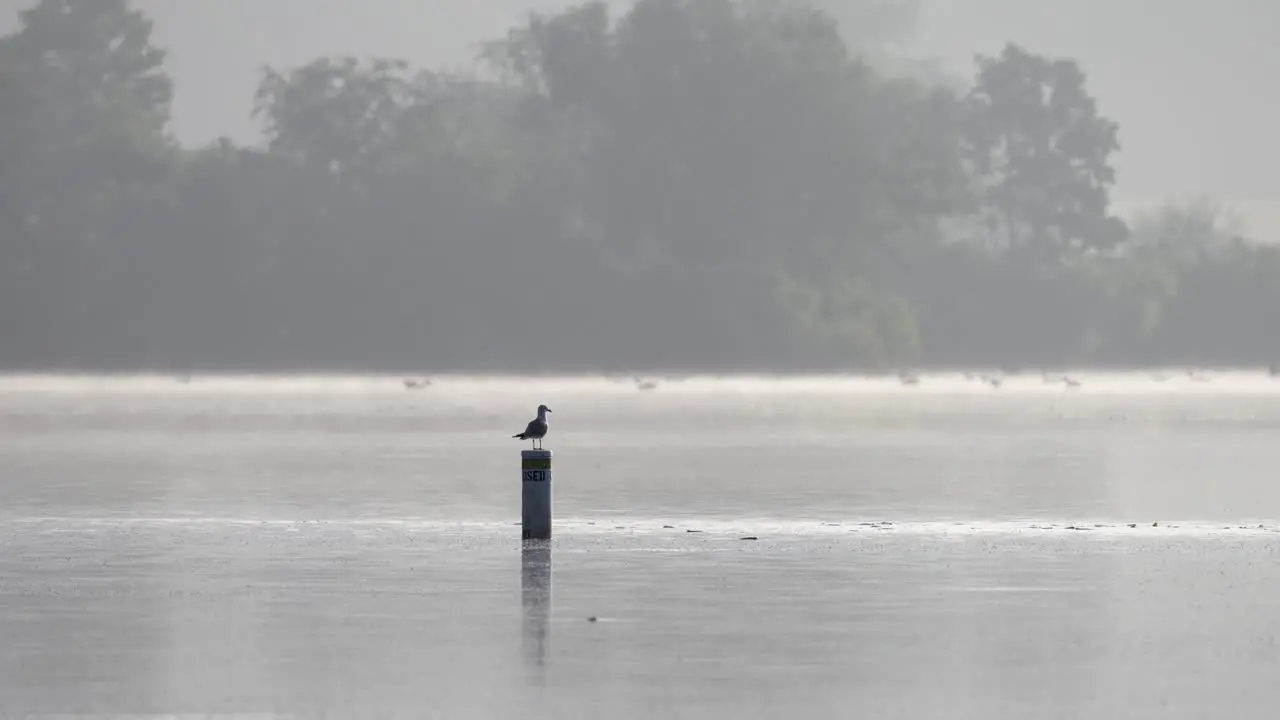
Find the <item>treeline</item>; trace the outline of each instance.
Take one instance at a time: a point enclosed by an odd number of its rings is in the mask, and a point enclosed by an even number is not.
[[[264,69],[254,104],[268,141],[260,148],[222,141],[198,150],[179,147],[167,132],[173,87],[147,18],[123,0],[39,0],[0,46],[0,365],[10,369],[191,371],[380,370],[564,371],[673,369],[810,371],[945,365],[1265,364],[1280,359],[1280,253],[1227,235],[1201,207],[1171,207],[1127,228],[1108,208],[1119,128],[1099,113],[1077,64],[1010,46],[978,63],[966,94],[879,72],[847,47],[833,19],[798,2],[733,0],[640,0],[619,17],[601,2],[531,19],[485,47],[485,72],[462,78],[387,60],[322,58],[300,68]]]

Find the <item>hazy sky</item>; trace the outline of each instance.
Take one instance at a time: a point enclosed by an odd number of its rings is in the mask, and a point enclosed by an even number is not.
[[[950,66],[963,67],[975,51],[994,52],[1007,40],[1017,41],[1035,52],[1073,57],[1081,63],[1103,113],[1119,123],[1122,151],[1118,158],[1117,196],[1127,204],[1157,202],[1168,197],[1209,196],[1221,199],[1244,214],[1252,231],[1280,240],[1280,102],[1272,88],[1280,72],[1280,47],[1275,42],[1275,28],[1280,27],[1280,3],[1269,0],[928,0],[912,50],[918,54],[943,57]]]
[[[1174,198],[1213,196],[1241,212],[1253,233],[1280,238],[1280,133],[1280,103],[1272,89],[1280,71],[1280,50],[1274,42],[1274,28],[1280,27],[1280,3],[1265,0],[923,0],[923,13],[909,51],[915,56],[939,58],[951,71],[969,77],[973,53],[995,53],[1010,39],[1038,52],[1073,57],[1082,63],[1103,113],[1120,122],[1123,150],[1116,163],[1120,174],[1116,195],[1123,208]],[[479,40],[500,36],[530,9],[549,9],[570,4],[561,0],[139,0],[157,22],[157,42],[170,50],[170,67],[178,82],[174,129],[184,142],[203,143],[223,133],[244,140],[255,138],[256,128],[249,115],[257,69],[264,63],[285,66],[303,63],[323,54],[391,55],[423,64],[463,67],[470,63]],[[0,0],[0,6],[26,5],[16,0]],[[842,0],[825,0],[838,11]]]

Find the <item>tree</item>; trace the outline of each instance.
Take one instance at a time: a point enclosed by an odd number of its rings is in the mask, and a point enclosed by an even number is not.
[[[848,51],[837,23],[829,14],[792,0],[640,0],[615,21],[604,3],[589,3],[553,16],[538,16],[487,49],[505,77],[527,94],[525,124],[542,130],[582,169],[581,205],[586,223],[632,272],[665,272],[692,286],[691,297],[734,297],[722,306],[727,313],[759,313],[772,302],[798,326],[812,327],[811,339],[839,333],[864,335],[882,317],[901,338],[902,313],[873,311],[877,291],[885,293],[883,258],[930,235],[939,217],[953,211],[963,177],[956,149],[955,99],[908,81],[886,81]],[[719,331],[738,326],[746,344],[777,345],[784,332],[762,335],[757,323],[721,317]],[[823,347],[866,348],[876,343],[821,340]],[[862,352],[832,352],[848,361]],[[781,291],[798,285],[817,293]],[[719,344],[749,352],[727,339]]]
[[[1219,203],[1208,198],[1197,198],[1178,203],[1171,203],[1159,208],[1142,212],[1134,219],[1132,233],[1125,247],[1131,250],[1154,250],[1172,260],[1189,265],[1221,253],[1240,239],[1240,220]]]
[[[31,230],[65,242],[84,235],[95,222],[88,216],[110,205],[113,197],[135,185],[153,183],[165,167],[169,145],[166,135],[173,84],[163,70],[164,53],[150,44],[151,21],[121,0],[44,0],[21,13],[21,30],[0,40],[0,47],[14,92],[22,95],[29,114],[24,122],[29,132],[24,142],[31,161],[13,171],[20,172],[25,213]]]
[[[861,51],[880,51],[887,46],[898,45],[906,41],[916,28],[920,13],[920,0],[812,0],[787,0],[798,4],[804,3],[827,12],[839,21],[842,36],[848,45]],[[763,0],[767,2],[777,2],[780,0]]]
[[[1086,77],[1074,61],[1033,55],[1015,44],[1008,44],[998,58],[979,56],[976,84],[967,97],[964,130],[966,154],[983,200],[983,217],[998,244],[1056,255],[1069,249],[1112,249],[1126,237],[1123,222],[1109,214],[1109,193],[1116,176],[1108,157],[1119,148],[1117,124],[1097,114],[1096,104],[1085,88]]]
[[[9,231],[17,241],[4,247],[6,265],[25,268],[20,291],[23,302],[46,313],[36,332],[45,342],[66,346],[87,322],[86,317],[102,308],[101,296],[111,290],[112,263],[127,262],[127,254],[109,246],[111,224],[133,213],[129,207],[157,185],[170,166],[171,145],[166,135],[173,84],[163,70],[164,53],[150,43],[152,23],[125,0],[42,0],[20,14],[20,29],[0,40],[0,107],[6,123],[5,162],[0,170],[1,211],[15,221]],[[41,348],[34,339],[27,345]],[[47,346],[35,352],[51,352]]]
[[[12,50],[0,42],[0,227],[5,227],[5,235],[20,243],[27,235],[28,213],[31,204],[30,187],[21,174],[33,164],[33,153],[40,128],[35,112],[35,92],[30,80],[12,61]]]
[[[151,44],[152,21],[143,14],[131,8],[128,0],[42,0],[20,14],[21,30],[3,41],[13,49],[12,61],[34,71],[50,113],[44,120],[56,122],[51,130],[66,137],[92,136],[107,126],[124,136],[150,141],[163,134],[169,122],[169,111],[173,93],[172,81],[163,69],[165,52]]]
[[[560,106],[588,102],[606,89],[601,85],[612,59],[612,19],[609,5],[599,0],[572,7],[556,15],[531,14],[527,23],[510,31],[504,39],[485,44],[482,57],[499,72],[503,80],[515,83],[536,97],[545,97]]]
[[[430,74],[410,75],[407,63],[401,60],[380,58],[366,64],[350,57],[322,58],[287,73],[265,68],[255,97],[254,114],[265,122],[269,149],[274,153],[323,172],[347,175],[360,173],[378,165],[385,160],[409,108],[421,103],[428,98],[434,79]]]

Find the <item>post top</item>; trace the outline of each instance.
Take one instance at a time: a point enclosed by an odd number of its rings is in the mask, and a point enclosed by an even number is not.
[[[553,455],[552,450],[540,449],[527,449],[521,451],[522,459],[551,459]]]

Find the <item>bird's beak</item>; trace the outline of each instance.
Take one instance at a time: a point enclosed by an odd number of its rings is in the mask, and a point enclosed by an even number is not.
[[[548,409],[547,407],[546,412],[551,413],[552,411],[549,407]]]

